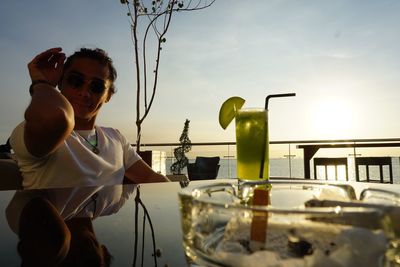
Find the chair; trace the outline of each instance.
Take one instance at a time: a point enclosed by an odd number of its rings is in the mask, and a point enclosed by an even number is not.
[[[360,167],[365,166],[366,181],[369,182],[377,182],[384,183],[383,168],[383,166],[388,166],[389,170],[389,183],[393,184],[393,176],[392,161],[391,157],[359,157],[355,159],[356,177],[356,181],[360,182]],[[379,167],[379,177],[372,177],[371,179],[370,173],[371,175],[370,168],[368,168],[372,166],[376,166]]]
[[[348,164],[347,159],[348,158],[345,157],[341,158],[314,158],[314,179],[317,179],[317,166],[324,166],[325,170],[325,179],[328,180],[328,166],[334,166],[335,168],[335,180],[338,180],[338,166],[345,166],[345,177],[347,182],[348,180]]]
[[[13,190],[22,189],[22,181],[23,179],[18,167],[17,163],[12,159],[0,159],[0,190]]]
[[[215,179],[218,175],[218,173],[220,165],[219,166],[220,157],[196,157],[196,159],[194,163],[189,163],[187,166],[188,175],[190,180],[198,180]]]

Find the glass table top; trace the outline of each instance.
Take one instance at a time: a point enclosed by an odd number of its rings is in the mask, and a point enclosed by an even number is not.
[[[144,184],[139,186],[139,192],[137,186],[132,184],[111,186],[38,190],[17,191],[0,191],[0,209],[3,214],[0,218],[0,229],[2,237],[0,243],[0,266],[20,266],[21,260],[17,252],[18,236],[11,229],[5,214],[7,206],[11,206],[11,214],[19,214],[19,204],[36,195],[45,196],[67,220],[76,216],[80,217],[93,216],[93,226],[96,237],[99,243],[104,245],[113,257],[113,266],[132,266],[135,261],[137,266],[154,266],[156,261],[158,266],[188,266],[182,244],[182,234],[178,195],[181,188],[178,182],[166,183]],[[400,185],[375,185],[349,182],[355,191],[357,198],[364,189],[372,187],[379,189],[389,189],[394,192],[400,192]],[[219,179],[217,180],[194,181],[188,186],[224,182],[232,183],[232,179]],[[144,236],[143,231],[144,210],[140,203],[144,205],[149,215],[145,220]],[[135,205],[139,206],[137,218],[135,218]],[[281,199],[286,196],[280,192],[276,197]],[[154,246],[152,237],[154,232]],[[152,230],[149,219],[151,220]]]
[[[13,202],[22,202],[35,195],[45,196],[50,199],[61,213],[64,218],[70,218],[74,216],[93,216],[93,212],[96,208],[93,222],[94,231],[99,242],[104,245],[113,257],[113,266],[132,266],[135,254],[135,236],[138,237],[136,266],[149,266],[154,265],[152,236],[148,218],[146,220],[146,225],[144,239],[143,265],[142,265],[142,246],[143,208],[139,207],[139,212],[137,222],[139,232],[135,235],[135,198],[138,192],[136,185],[118,185],[114,186],[54,189],[42,190],[29,190],[16,193],[16,191],[0,191],[0,208],[4,214],[0,217],[0,229],[2,237],[0,243],[0,266],[20,266],[21,260],[17,252],[18,235],[11,230],[5,215],[6,208],[14,197]],[[148,210],[155,234],[155,244],[158,266],[185,266],[186,262],[182,247],[177,192],[180,188],[179,183],[165,183],[140,185],[140,199]],[[12,206],[14,213],[18,214],[19,203]],[[97,193],[95,209],[93,202],[93,197]]]

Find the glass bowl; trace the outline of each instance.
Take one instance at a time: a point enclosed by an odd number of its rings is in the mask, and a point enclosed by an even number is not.
[[[392,258],[397,242],[393,230],[391,217],[382,209],[367,206],[359,207],[310,207],[304,204],[311,200],[334,199],[351,202],[356,200],[354,190],[348,185],[331,185],[319,183],[289,182],[251,182],[241,183],[234,182],[230,183],[213,183],[208,185],[190,186],[179,192],[181,219],[183,234],[183,246],[189,263],[204,266],[358,266],[397,266]],[[268,192],[270,205],[265,206],[251,204],[255,188]]]

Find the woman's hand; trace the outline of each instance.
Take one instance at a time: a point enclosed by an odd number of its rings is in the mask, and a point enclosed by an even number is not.
[[[48,82],[54,86],[56,86],[62,77],[65,58],[65,54],[61,52],[63,48],[52,48],[45,51],[39,54],[28,64],[28,68],[30,76],[32,81],[43,80]]]

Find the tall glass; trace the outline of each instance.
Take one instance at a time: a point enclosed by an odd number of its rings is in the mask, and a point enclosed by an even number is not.
[[[237,158],[237,175],[240,180],[269,180],[269,148],[268,125],[268,112],[266,109],[256,108],[238,109],[235,119],[236,121],[236,136]]]

